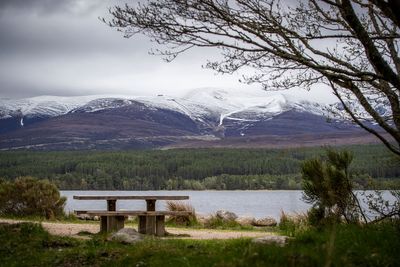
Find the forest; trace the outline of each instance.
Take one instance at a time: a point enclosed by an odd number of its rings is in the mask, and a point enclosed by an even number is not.
[[[8,151],[0,152],[0,178],[6,180],[12,180],[18,177],[31,176],[41,179],[47,179],[54,183],[62,190],[203,190],[207,189],[226,190],[297,189],[301,189],[301,165],[304,160],[324,154],[324,147],[312,148],[268,149],[188,149],[166,150],[120,151],[64,151],[52,152]],[[362,189],[391,189],[400,187],[400,160],[380,145],[353,145],[339,148],[351,151],[355,155],[351,167],[355,188]]]

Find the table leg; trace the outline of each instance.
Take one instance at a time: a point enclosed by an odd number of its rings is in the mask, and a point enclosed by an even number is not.
[[[159,236],[165,236],[165,216],[163,215],[159,215],[157,216],[156,217],[156,235]]]
[[[142,215],[139,215],[138,218],[139,219],[138,232],[142,234],[146,234],[146,216]]]
[[[156,216],[147,216],[146,219],[146,234],[154,235],[157,232],[155,231],[156,225]]]
[[[107,227],[108,223],[107,216],[101,216],[100,219],[100,232],[102,233],[106,233],[108,231]]]
[[[146,234],[148,234],[152,235],[156,234],[156,216],[146,216]],[[155,211],[155,206],[156,200],[154,199],[147,199],[146,201],[147,211]]]
[[[116,199],[108,199],[107,202],[107,210],[110,211],[116,211]]]
[[[105,223],[104,223],[106,227],[106,232],[114,232],[124,228],[124,226],[125,216],[104,216],[105,218]],[[103,226],[103,220],[102,222],[102,228]]]
[[[123,216],[109,216],[108,219],[108,231],[110,232],[117,231],[123,228],[124,226],[125,217]]]
[[[154,199],[147,199],[146,201],[147,207],[147,211],[155,211],[155,206],[156,200]]]

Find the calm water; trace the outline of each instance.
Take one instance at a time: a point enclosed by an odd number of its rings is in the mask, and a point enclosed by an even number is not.
[[[289,213],[306,211],[310,206],[301,200],[302,196],[302,191],[238,191],[233,191],[61,191],[62,195],[67,197],[66,211],[93,209],[96,210],[106,209],[106,201],[102,200],[74,200],[73,195],[188,195],[190,200],[186,201],[195,207],[196,212],[203,214],[213,213],[222,209],[231,211],[239,215],[250,215],[258,218],[261,217],[270,216],[279,219],[282,210]],[[145,201],[141,200],[119,200],[117,203],[117,209],[134,210],[145,210]],[[165,209],[165,201],[156,201],[156,209],[160,210]]]

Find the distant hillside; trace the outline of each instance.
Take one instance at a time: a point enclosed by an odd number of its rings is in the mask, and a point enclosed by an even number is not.
[[[363,143],[378,142],[374,138],[346,120],[332,120],[327,112],[328,108],[338,108],[337,103],[330,106],[298,99],[280,94],[272,94],[261,91],[256,94],[242,91],[228,91],[216,89],[205,89],[194,91],[183,98],[174,98],[162,95],[151,97],[102,96],[60,97],[47,96],[16,100],[0,100],[0,150],[27,149],[37,150],[128,149],[187,147],[232,147],[254,147],[253,140],[263,147],[282,147],[308,145]]]
[[[52,180],[62,189],[137,190],[222,189],[301,189],[300,167],[303,160],[324,154],[323,148],[309,148],[275,149],[188,149],[141,151],[64,151],[52,152],[14,151],[0,152],[0,177],[8,179],[29,175]],[[345,146],[354,153],[354,160],[351,168],[357,188],[373,188],[370,177],[374,178],[381,188],[389,189],[393,186],[400,188],[400,166],[399,161],[381,145]]]

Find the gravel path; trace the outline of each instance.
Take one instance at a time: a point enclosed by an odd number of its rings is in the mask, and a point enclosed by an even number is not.
[[[191,229],[171,228],[167,227],[166,230],[168,232],[175,235],[188,235],[191,237],[184,237],[182,238],[199,239],[225,239],[245,237],[255,238],[256,237],[263,237],[272,234],[264,232],[239,231],[221,230],[199,229]],[[71,223],[41,222],[43,226],[50,234],[64,236],[68,236],[79,237],[76,235],[80,232],[84,231],[92,233],[97,233],[100,229],[99,224],[89,224],[83,223],[79,224],[75,223]],[[23,220],[0,219],[0,223],[8,223],[10,224],[22,222],[28,222]]]

